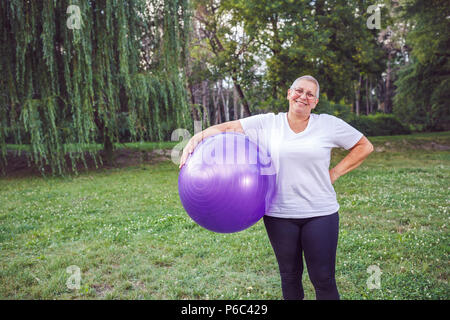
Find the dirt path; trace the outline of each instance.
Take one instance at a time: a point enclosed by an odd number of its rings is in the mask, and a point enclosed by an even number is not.
[[[150,164],[164,161],[171,160],[171,149],[157,149],[150,151],[141,151],[130,149],[118,149],[114,151],[114,164],[108,164],[105,163],[101,164],[97,160],[97,168],[95,160],[88,154],[85,154],[87,170],[81,161],[76,166],[79,173],[87,171],[96,170],[102,168],[106,169],[115,168],[119,168],[144,164]],[[26,152],[23,152],[19,155],[17,151],[7,151],[7,162],[3,175],[0,170],[0,176],[12,177],[33,176],[40,176],[42,175],[37,166],[27,158]],[[51,174],[51,170],[50,166],[44,166],[44,174]],[[67,167],[71,169],[71,162],[69,157],[66,157]],[[98,156],[105,160],[104,154],[101,151]]]

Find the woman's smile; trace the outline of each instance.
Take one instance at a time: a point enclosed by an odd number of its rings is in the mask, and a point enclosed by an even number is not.
[[[294,101],[294,102],[301,106],[307,106],[308,104],[304,102],[303,102],[299,99],[295,100]]]

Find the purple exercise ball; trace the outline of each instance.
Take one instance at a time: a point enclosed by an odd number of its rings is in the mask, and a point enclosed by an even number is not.
[[[225,233],[237,232],[250,227],[262,218],[268,209],[274,195],[276,179],[275,171],[270,158],[263,149],[243,134],[226,132],[206,138],[197,146],[180,171],[178,181],[179,195],[183,206],[190,217],[199,225],[214,232]]]

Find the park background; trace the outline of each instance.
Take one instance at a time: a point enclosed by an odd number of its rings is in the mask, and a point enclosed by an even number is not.
[[[178,167],[174,162],[188,136],[173,134],[178,128],[194,134],[194,124],[201,121],[203,127],[260,113],[287,111],[286,90],[298,76],[309,74],[317,78],[321,86],[320,101],[314,112],[336,115],[367,135],[376,148],[362,166],[334,183],[341,209],[336,276],[342,299],[449,299],[449,248],[450,114],[448,104],[450,93],[450,4],[443,0],[354,1],[332,0],[145,0],[53,1],[4,0],[0,2],[0,171],[0,297],[4,299],[281,299],[281,290],[276,261],[261,222],[236,234],[215,234],[196,225],[185,212],[179,200],[177,187]],[[314,291],[305,272],[305,298],[314,300]],[[332,166],[345,156],[344,150],[333,150]]]

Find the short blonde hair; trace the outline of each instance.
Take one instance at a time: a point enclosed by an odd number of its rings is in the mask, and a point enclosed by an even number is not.
[[[296,79],[292,84],[290,88],[291,89],[293,89],[295,83],[301,80],[305,80],[310,81],[316,84],[316,89],[317,87],[316,94],[316,98],[319,98],[320,88],[319,82],[312,76],[308,75],[304,75]]]

